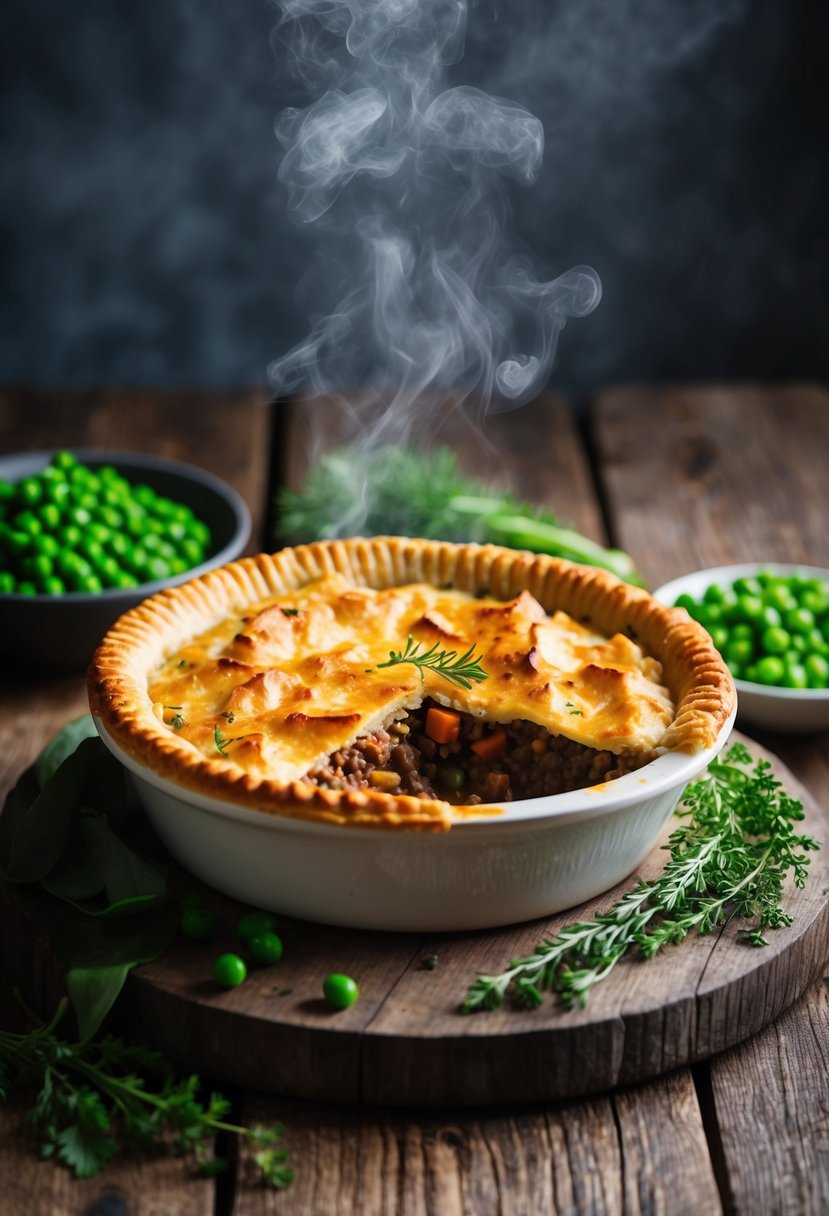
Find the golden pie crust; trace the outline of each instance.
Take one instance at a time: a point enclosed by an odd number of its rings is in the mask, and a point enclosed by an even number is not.
[[[589,746],[639,750],[646,757],[667,751],[692,753],[711,746],[736,705],[733,683],[708,634],[682,611],[671,609],[603,571],[557,559],[488,546],[381,537],[316,543],[243,559],[152,597],[122,617],[106,636],[93,659],[88,678],[90,707],[126,753],[175,783],[230,802],[279,814],[334,823],[445,830],[455,818],[455,810],[443,801],[373,790],[323,788],[300,779],[313,760],[421,702],[424,695],[497,722],[526,717]],[[249,716],[261,684],[285,754],[263,758],[252,744],[237,744],[251,753],[237,764],[228,754],[207,754],[166,725],[157,700],[176,689],[173,655],[194,653],[200,664],[215,639],[224,640],[221,678]],[[428,672],[426,684],[411,665],[380,673],[375,664],[393,648],[402,649],[415,613],[423,639],[462,649],[472,642],[490,678],[464,691]],[[314,657],[320,690],[305,665],[301,679],[293,674],[313,613],[304,611],[307,602],[333,602],[347,627],[329,654]],[[328,717],[305,716],[291,701],[296,692],[330,701]],[[309,753],[308,731],[321,731],[316,757]],[[378,620],[387,620],[389,630],[374,642]],[[298,605],[301,610],[264,607],[269,602]],[[567,720],[576,703],[586,711]],[[580,684],[573,677],[576,668],[587,673]]]

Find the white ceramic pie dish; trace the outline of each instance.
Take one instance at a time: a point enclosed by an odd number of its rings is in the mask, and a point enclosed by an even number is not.
[[[497,813],[480,806],[463,812],[448,832],[393,831],[313,822],[251,810],[173,783],[123,751],[98,717],[95,722],[105,744],[133,776],[140,801],[170,853],[189,871],[216,889],[252,905],[307,920],[362,929],[430,932],[475,930],[536,919],[576,905],[612,887],[634,871],[654,847],[689,781],[697,777],[725,745],[735,720],[733,713],[710,748],[691,754],[668,752],[636,771],[601,786],[508,804]]]

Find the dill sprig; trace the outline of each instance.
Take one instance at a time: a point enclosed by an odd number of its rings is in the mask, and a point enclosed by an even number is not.
[[[755,921],[739,931],[747,943],[756,946],[767,945],[763,930],[787,926],[792,920],[782,907],[783,886],[789,874],[799,889],[805,884],[810,860],[806,854],[820,847],[812,837],[795,833],[794,825],[804,818],[802,804],[784,792],[765,759],[754,762],[743,744],[734,744],[723,759],[712,762],[705,777],[687,787],[678,814],[684,821],[669,838],[670,858],[662,873],[652,881],[641,880],[611,908],[590,921],[571,924],[537,946],[531,955],[513,960],[501,974],[480,976],[470,987],[461,1009],[467,1013],[498,1008],[509,993],[525,1008],[538,1007],[544,991],[556,992],[566,1006],[585,1005],[593,987],[608,976],[618,961],[631,949],[650,959],[666,944],[680,942],[693,930],[705,935],[734,916]]]
[[[480,660],[474,656],[474,644],[459,657],[456,650],[441,650],[436,642],[427,650],[421,650],[422,644],[414,640],[410,633],[404,650],[396,652],[391,650],[389,660],[376,665],[377,669],[403,664],[412,664],[419,670],[422,682],[425,678],[425,670],[431,670],[451,683],[465,689],[471,688],[473,682],[478,682],[487,679],[488,675],[480,665]]]
[[[67,1042],[55,1032],[69,1002],[64,997],[52,1021],[25,1034],[0,1031],[0,1099],[5,1098],[13,1082],[35,1082],[39,1087],[29,1119],[39,1127],[43,1137],[41,1156],[57,1160],[79,1178],[95,1176],[126,1145],[146,1152],[172,1148],[177,1154],[190,1157],[202,1173],[214,1175],[228,1168],[226,1159],[212,1155],[214,1138],[220,1132],[233,1134],[250,1143],[262,1179],[276,1189],[286,1188],[294,1177],[284,1149],[278,1147],[283,1125],[245,1127],[228,1121],[230,1102],[216,1092],[201,1101],[199,1077],[177,1078],[162,1057],[151,1049],[108,1036],[93,1041]],[[157,1084],[147,1085],[144,1075],[157,1077]]]

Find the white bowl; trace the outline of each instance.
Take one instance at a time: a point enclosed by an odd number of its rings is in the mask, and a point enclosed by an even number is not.
[[[654,848],[685,787],[723,747],[733,726],[733,714],[711,748],[693,755],[666,753],[637,771],[593,788],[507,804],[498,815],[480,807],[463,813],[447,833],[375,829],[314,823],[244,808],[177,785],[126,754],[95,719],[102,740],[134,777],[140,799],[162,841],[183,866],[214,888],[254,906],[303,919],[362,929],[431,932],[483,929],[539,918],[578,904],[614,886],[632,872]]]
[[[766,685],[734,678],[738,701],[738,721],[785,733],[812,732],[829,729],[829,691],[817,689],[794,689]],[[652,592],[653,598],[672,606],[679,595],[686,593],[697,599],[712,583],[729,584],[742,577],[754,577],[758,572],[765,571],[785,576],[799,574],[829,580],[829,570],[801,564],[788,564],[769,562],[754,562],[705,569],[676,578]]]

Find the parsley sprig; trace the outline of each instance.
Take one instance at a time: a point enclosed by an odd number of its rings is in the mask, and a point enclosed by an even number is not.
[[[263,1181],[282,1190],[294,1179],[287,1152],[279,1146],[283,1125],[245,1127],[228,1121],[230,1102],[215,1092],[205,1100],[199,1098],[200,1082],[197,1075],[178,1079],[161,1056],[145,1046],[128,1044],[110,1035],[94,1041],[66,1042],[55,1032],[69,1002],[62,1001],[52,1021],[25,1034],[0,1031],[0,1099],[4,1099],[15,1081],[37,1082],[39,1089],[29,1118],[40,1127],[43,1137],[41,1155],[62,1162],[78,1179],[95,1175],[126,1145],[144,1151],[171,1148],[178,1154],[191,1158],[202,1173],[213,1175],[227,1169],[227,1160],[213,1155],[213,1139],[220,1131],[238,1136],[250,1144]],[[155,1076],[157,1084],[148,1086],[143,1074]]]
[[[389,660],[376,665],[377,669],[403,664],[412,664],[420,671],[421,680],[425,680],[425,670],[431,670],[449,682],[465,689],[471,688],[472,683],[488,679],[488,674],[480,665],[480,660],[474,656],[474,645],[461,655],[455,650],[441,650],[436,642],[427,650],[422,650],[422,643],[416,642],[410,633],[404,650],[396,652],[391,650]]]
[[[508,993],[527,1009],[539,1006],[543,990],[557,993],[566,1006],[585,1005],[594,986],[606,978],[624,954],[634,949],[649,959],[665,945],[682,941],[693,929],[704,935],[734,916],[755,921],[739,931],[748,945],[765,946],[764,930],[787,926],[792,920],[782,907],[783,885],[790,874],[797,888],[805,886],[810,858],[806,854],[820,847],[812,837],[795,832],[794,825],[804,818],[802,804],[784,792],[765,759],[754,762],[743,744],[734,744],[723,759],[712,762],[705,777],[689,786],[677,813],[684,821],[669,838],[670,858],[662,873],[652,881],[641,880],[611,908],[588,922],[574,923],[538,945],[530,956],[516,959],[501,974],[480,976],[470,988],[461,1009],[467,1013],[498,1008]]]

